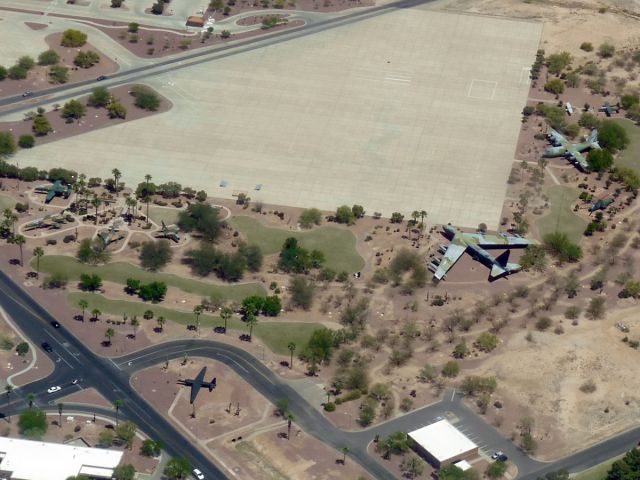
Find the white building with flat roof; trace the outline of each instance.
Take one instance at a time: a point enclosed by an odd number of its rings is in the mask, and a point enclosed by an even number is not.
[[[468,460],[478,455],[478,446],[451,424],[448,420],[444,419],[414,431],[408,433],[408,436],[416,443],[416,449],[432,463],[435,467],[439,468],[464,460]]]
[[[124,452],[113,450],[83,447],[37,441],[0,437],[0,480],[64,480],[70,477],[82,474],[95,478],[111,478],[114,469],[120,462]]]

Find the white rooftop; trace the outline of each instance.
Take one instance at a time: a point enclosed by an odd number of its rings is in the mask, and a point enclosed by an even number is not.
[[[11,472],[11,478],[16,478],[30,480],[62,480],[80,473],[89,473],[110,478],[113,470],[120,462],[123,452],[114,450],[91,448],[11,438],[0,437],[0,470]]]
[[[472,468],[471,464],[465,460],[461,460],[461,461],[454,463],[454,465],[463,471],[466,471]]]
[[[445,461],[451,458],[477,448],[477,445],[469,439],[449,422],[445,419],[408,433],[410,437],[431,455],[441,462]]]

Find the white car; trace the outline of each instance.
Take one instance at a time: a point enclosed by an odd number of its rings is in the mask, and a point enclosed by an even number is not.
[[[205,477],[201,471],[199,469],[195,468],[192,472],[193,476],[199,480],[204,480],[205,478]]]
[[[47,393],[51,394],[56,392],[62,389],[61,388],[60,386],[51,386],[47,391]]]
[[[491,458],[495,460],[499,457],[503,455],[504,455],[502,451],[498,451],[491,455]]]

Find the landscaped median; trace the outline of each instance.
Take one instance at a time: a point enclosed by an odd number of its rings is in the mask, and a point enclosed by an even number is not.
[[[98,266],[84,265],[74,258],[67,256],[52,256],[48,255],[41,258],[39,266],[41,272],[48,274],[62,274],[69,280],[79,280],[81,274],[97,274],[102,280],[121,284],[125,286],[127,278],[135,278],[143,283],[158,282],[163,282],[169,287],[176,288],[184,292],[203,296],[207,298],[214,296],[221,299],[240,303],[244,298],[254,295],[266,295],[266,291],[260,283],[248,283],[224,285],[190,279],[171,274],[150,272],[125,262],[116,262]],[[35,267],[35,258],[32,262],[32,267]]]
[[[360,271],[364,266],[364,260],[358,253],[356,249],[356,237],[351,231],[341,228],[330,226],[323,226],[307,232],[293,231],[277,228],[266,227],[254,218],[243,216],[230,218],[229,223],[246,237],[248,243],[258,246],[264,255],[274,254],[280,251],[286,239],[292,237],[296,238],[302,247],[309,250],[319,250],[325,255],[324,267],[332,269],[337,272],[347,271],[349,273]]]
[[[155,304],[109,299],[99,294],[75,292],[68,295],[69,304],[77,308],[80,300],[86,300],[88,304],[87,312],[97,309],[103,314],[108,313],[116,315],[120,318],[125,314],[130,318],[135,315],[142,319],[146,311],[151,310],[155,318],[162,316],[167,320],[184,325],[195,324],[195,318],[193,313],[168,309]],[[261,316],[260,320],[253,329],[253,336],[257,337],[274,353],[282,355],[289,355],[288,344],[292,342],[300,346],[306,345],[313,331],[323,326],[315,323],[275,321],[263,321]],[[218,316],[202,314],[199,318],[201,328],[208,328],[224,325],[224,321]],[[241,320],[235,316],[227,321],[227,329],[248,333],[248,326]]]

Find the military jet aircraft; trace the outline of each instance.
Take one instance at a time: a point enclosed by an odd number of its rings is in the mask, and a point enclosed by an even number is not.
[[[202,387],[208,388],[210,393],[216,386],[216,378],[214,377],[210,383],[203,380],[205,376],[207,367],[203,367],[196,377],[195,379],[190,379],[178,380],[178,384],[186,386],[191,387],[190,404],[193,404],[200,389]]]
[[[124,238],[124,234],[120,233],[120,227],[123,222],[116,220],[111,226],[108,230],[104,230],[98,233],[98,237],[103,243],[105,247],[114,242]]]
[[[70,186],[63,184],[61,180],[58,180],[51,185],[43,185],[35,187],[34,191],[37,193],[42,193],[46,194],[45,203],[49,203],[57,196],[61,196],[66,199],[70,196],[72,190]]]
[[[177,243],[180,241],[180,237],[179,232],[180,230],[178,226],[174,224],[167,226],[163,220],[162,223],[162,230],[156,233],[155,236],[157,238],[162,238],[169,239]]]
[[[589,166],[586,159],[581,153],[588,150],[595,149],[601,149],[597,137],[598,133],[595,128],[583,143],[574,144],[569,141],[554,129],[550,129],[546,139],[554,146],[546,149],[543,155],[545,157],[556,157],[563,156],[571,161],[580,169],[584,171],[589,171]]]
[[[608,206],[614,202],[614,199],[612,198],[603,197],[595,202],[590,206],[589,211],[590,214],[599,210],[605,210]]]
[[[611,105],[607,102],[600,107],[599,111],[605,113],[607,117],[611,117],[613,113],[614,114],[617,113],[621,110],[619,105]]]
[[[537,242],[515,235],[508,235],[500,233],[496,235],[489,235],[482,233],[465,233],[457,230],[449,224],[443,227],[443,234],[450,239],[450,243],[447,247],[441,246],[439,251],[445,255],[441,260],[430,263],[429,268],[434,274],[434,280],[439,281],[446,277],[447,273],[465,252],[469,252],[474,259],[483,263],[491,268],[489,279],[494,280],[521,270],[521,266],[516,263],[508,263],[509,249],[514,248],[524,248]],[[486,249],[507,249],[507,251],[497,257],[490,254]]]
[[[64,216],[60,215],[47,215],[47,216],[32,221],[28,223],[23,227],[25,231],[28,231],[42,228],[53,229],[59,229],[61,224],[65,222]]]

